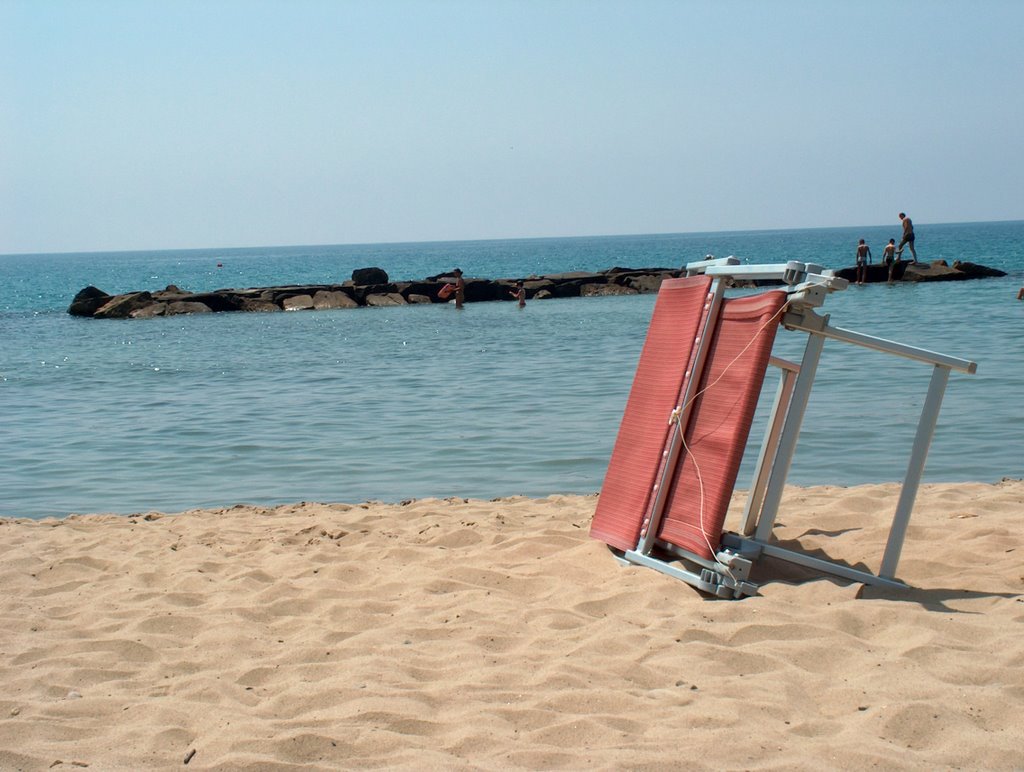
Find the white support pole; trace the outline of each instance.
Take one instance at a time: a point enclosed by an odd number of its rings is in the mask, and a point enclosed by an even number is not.
[[[779,440],[792,395],[796,374],[800,369],[796,366],[781,368],[781,376],[769,418],[765,436],[761,446],[754,474],[741,522],[741,535],[750,536],[754,531],[759,517],[770,472],[774,463]],[[771,362],[777,363],[774,357]]]
[[[730,256],[725,258],[712,258],[689,263],[684,266],[688,276],[693,276],[704,273],[705,269],[713,266],[740,265],[740,260],[734,256]]]
[[[729,265],[710,265],[703,269],[704,273],[709,276],[735,278],[746,280],[776,280],[788,285],[795,285],[807,279],[807,265],[797,261],[790,261],[785,264]]]
[[[882,578],[894,579],[908,525],[922,476],[950,371],[949,365],[935,365],[919,422],[906,474],[879,573]]]
[[[767,543],[771,535],[786,480],[798,440],[802,422],[806,410],[825,339],[820,334],[810,333],[793,390],[785,421],[778,444],[778,448],[767,486],[755,535],[756,540]]]

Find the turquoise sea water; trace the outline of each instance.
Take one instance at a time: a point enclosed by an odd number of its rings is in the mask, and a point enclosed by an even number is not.
[[[710,253],[758,263],[794,259],[838,267],[851,264],[856,239],[865,238],[878,256],[885,241],[898,235],[898,226],[884,227],[494,241],[44,255],[0,257],[0,515],[36,517],[82,512],[131,512],[313,500],[350,502],[436,496],[484,497],[595,492],[601,484],[655,297],[651,296],[535,301],[520,311],[513,302],[469,304],[462,313],[447,305],[270,314],[223,314],[122,321],[71,318],[65,311],[76,291],[91,283],[110,293],[177,285],[190,290],[344,281],[356,267],[380,265],[396,280],[420,278],[459,266],[470,276],[494,278],[613,267],[677,266]],[[952,375],[924,479],[931,482],[1024,477],[1024,342],[1024,303],[1014,299],[1024,280],[1024,222],[917,226],[921,259],[966,259],[1007,270],[1009,277],[949,284],[854,287],[830,297],[825,307],[833,324],[978,361],[978,375]],[[854,484],[901,479],[930,373],[928,367],[837,343],[828,343],[789,481],[801,484]],[[798,360],[804,337],[781,331],[779,353]],[[749,483],[749,458],[738,483]],[[761,441],[760,417],[751,441]]]

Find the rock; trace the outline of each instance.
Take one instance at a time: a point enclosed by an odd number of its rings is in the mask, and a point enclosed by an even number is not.
[[[243,299],[242,306],[239,310],[247,312],[278,312],[284,310],[278,305],[271,301],[259,298],[247,298]]]
[[[312,296],[308,294],[300,294],[284,298],[281,305],[285,311],[310,310],[314,308],[314,301]]]
[[[366,305],[368,297],[372,295],[381,295],[399,292],[398,288],[395,284],[385,283],[386,284],[363,285],[356,285],[351,289],[357,302],[361,305]]]
[[[201,302],[195,301],[174,301],[166,305],[166,309],[164,315],[168,316],[172,315],[202,313],[211,313],[212,309],[207,305]]]
[[[617,284],[603,284],[591,283],[582,285],[580,294],[584,297],[601,296],[626,295],[634,295],[639,294],[638,290]]]
[[[350,308],[358,307],[358,303],[348,294],[339,290],[322,290],[315,293],[313,297],[313,308],[318,310],[327,309]]]
[[[192,294],[178,291],[160,290],[152,293],[154,299],[163,302],[172,302],[178,300],[182,300],[190,298]]]
[[[395,292],[389,293],[367,295],[366,300],[366,305],[372,307],[384,307],[406,305],[406,300],[401,294]]]
[[[92,317],[97,310],[110,301],[111,296],[95,287],[91,285],[84,288],[76,294],[68,310],[69,315]]]
[[[153,302],[152,294],[144,291],[115,296],[94,312],[94,318],[108,319],[121,318],[129,318],[132,312],[143,308]]]
[[[354,270],[352,273],[352,281],[357,285],[380,285],[389,283],[389,278],[387,273],[382,269],[378,267],[368,267]]]
[[[437,294],[451,276],[440,274],[423,281],[361,284],[354,280],[330,285],[295,285],[242,289],[221,289],[210,292],[189,293],[172,284],[153,293],[135,292],[112,297],[91,285],[76,295],[68,309],[69,314],[99,318],[146,318],[178,314],[230,311],[267,312],[364,306],[389,306],[443,302]],[[657,292],[665,278],[680,276],[681,270],[661,268],[638,269],[618,267],[597,273],[581,271],[513,279],[466,279],[466,302],[511,301],[513,297],[511,290],[517,281],[523,281],[528,299],[539,300],[560,297],[624,295]],[[893,271],[896,281],[944,281],[991,276],[1005,276],[1004,272],[967,262],[955,262],[950,266],[943,261],[913,265],[904,259]],[[888,271],[885,265],[873,264],[867,269],[867,282],[887,282]],[[352,274],[361,281],[386,279],[388,275],[379,269],[361,269]],[[837,274],[852,281],[855,277],[855,268],[843,268]],[[764,281],[736,282],[740,285],[762,285]]]
[[[965,261],[954,261],[952,267],[966,274],[972,278],[993,277],[1003,277],[1007,275],[1005,271]]]
[[[550,279],[543,279],[529,280],[524,280],[524,288],[526,289],[528,299],[534,298],[538,298],[542,292],[546,293],[545,297],[552,297],[552,289],[555,285]]]
[[[668,273],[661,275],[652,275],[648,274],[638,275],[629,275],[622,280],[622,285],[630,288],[641,294],[657,293],[662,282],[669,274]]]
[[[128,316],[133,319],[147,318],[151,318],[165,315],[168,303],[164,302],[156,302],[131,312]]]
[[[467,279],[465,286],[465,298],[466,302],[482,302],[509,299],[507,287],[493,281],[482,279]]]
[[[593,281],[599,274],[588,272],[577,271],[573,272],[567,272],[545,275],[545,278],[555,283],[560,283],[575,280],[580,280],[584,279]]]
[[[285,302],[288,298],[307,295],[312,299],[318,291],[330,291],[338,289],[340,285],[287,285],[287,286],[263,288],[258,295],[259,299],[268,300],[284,308]],[[240,299],[241,295],[233,290],[221,290],[217,294],[231,294]]]
[[[451,271],[445,271],[445,272],[424,278],[426,282],[436,283],[439,282],[442,284],[449,282],[453,282],[455,278]]]
[[[923,283],[941,281],[957,281],[980,278],[1005,276],[1006,272],[971,263],[956,261],[950,266],[945,260],[939,259],[926,263],[920,262],[916,264],[904,259],[899,261],[893,270],[893,281]],[[865,275],[865,283],[883,283],[888,281],[888,267],[880,263],[875,263],[868,266]],[[847,267],[836,271],[837,275],[853,283],[856,278],[856,267]]]
[[[445,302],[438,298],[438,293],[445,283],[441,281],[423,281],[421,282],[411,282],[403,283],[400,289],[401,294],[411,303],[420,301],[414,301],[410,298],[414,295],[426,297],[432,302]]]
[[[902,281],[923,282],[961,280],[970,278],[967,274],[950,267],[941,260],[935,260],[929,264],[919,263],[915,264],[911,263],[906,265],[902,277]]]
[[[185,295],[182,299],[186,299],[191,302],[203,303],[211,310],[216,312],[233,311],[241,310],[243,303],[243,297],[232,290],[219,290],[214,292],[193,294]]]
[[[653,274],[667,274],[675,276],[680,275],[680,271],[672,268],[642,268],[638,269],[634,268],[613,267],[602,272],[607,275],[626,274],[640,275]]]

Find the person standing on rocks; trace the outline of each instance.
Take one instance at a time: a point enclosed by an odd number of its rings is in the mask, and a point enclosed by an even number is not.
[[[883,250],[883,263],[888,269],[888,283],[892,283],[894,280],[894,271],[896,263],[895,252],[896,248],[895,243],[895,239],[891,238]]]
[[[856,283],[861,285],[865,283],[867,265],[870,264],[872,257],[870,249],[864,239],[860,239],[856,251]]]
[[[897,255],[901,257],[904,245],[909,246],[913,258],[912,262],[917,265],[918,261],[915,248],[915,235],[913,225],[911,219],[904,213],[900,211],[899,218],[902,222],[903,236],[897,248]]]

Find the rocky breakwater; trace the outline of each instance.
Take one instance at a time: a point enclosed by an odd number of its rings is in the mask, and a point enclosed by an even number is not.
[[[974,263],[963,261],[954,261],[951,266],[944,260],[935,260],[928,263],[920,262],[916,264],[902,259],[894,268],[892,281],[909,282],[925,282],[954,281],[1007,276],[1006,272]],[[888,266],[877,262],[868,266],[865,277],[866,283],[882,283],[888,281]],[[837,275],[852,282],[856,281],[856,267],[848,267],[836,271]]]
[[[283,286],[241,289],[225,289],[195,293],[170,285],[161,290],[132,292],[111,295],[91,285],[78,292],[67,310],[70,315],[101,319],[147,318],[173,315],[230,311],[269,312],[443,303],[450,301],[440,297],[441,288],[455,279],[449,274],[440,274],[418,281],[391,282],[386,272],[378,267],[353,270],[352,280],[340,284]],[[657,292],[663,279],[682,275],[679,269],[659,268],[634,269],[617,267],[596,273],[576,272],[505,279],[465,278],[465,299],[467,303],[487,301],[512,301],[514,284],[522,280],[529,300],[610,295],[631,295]]]

